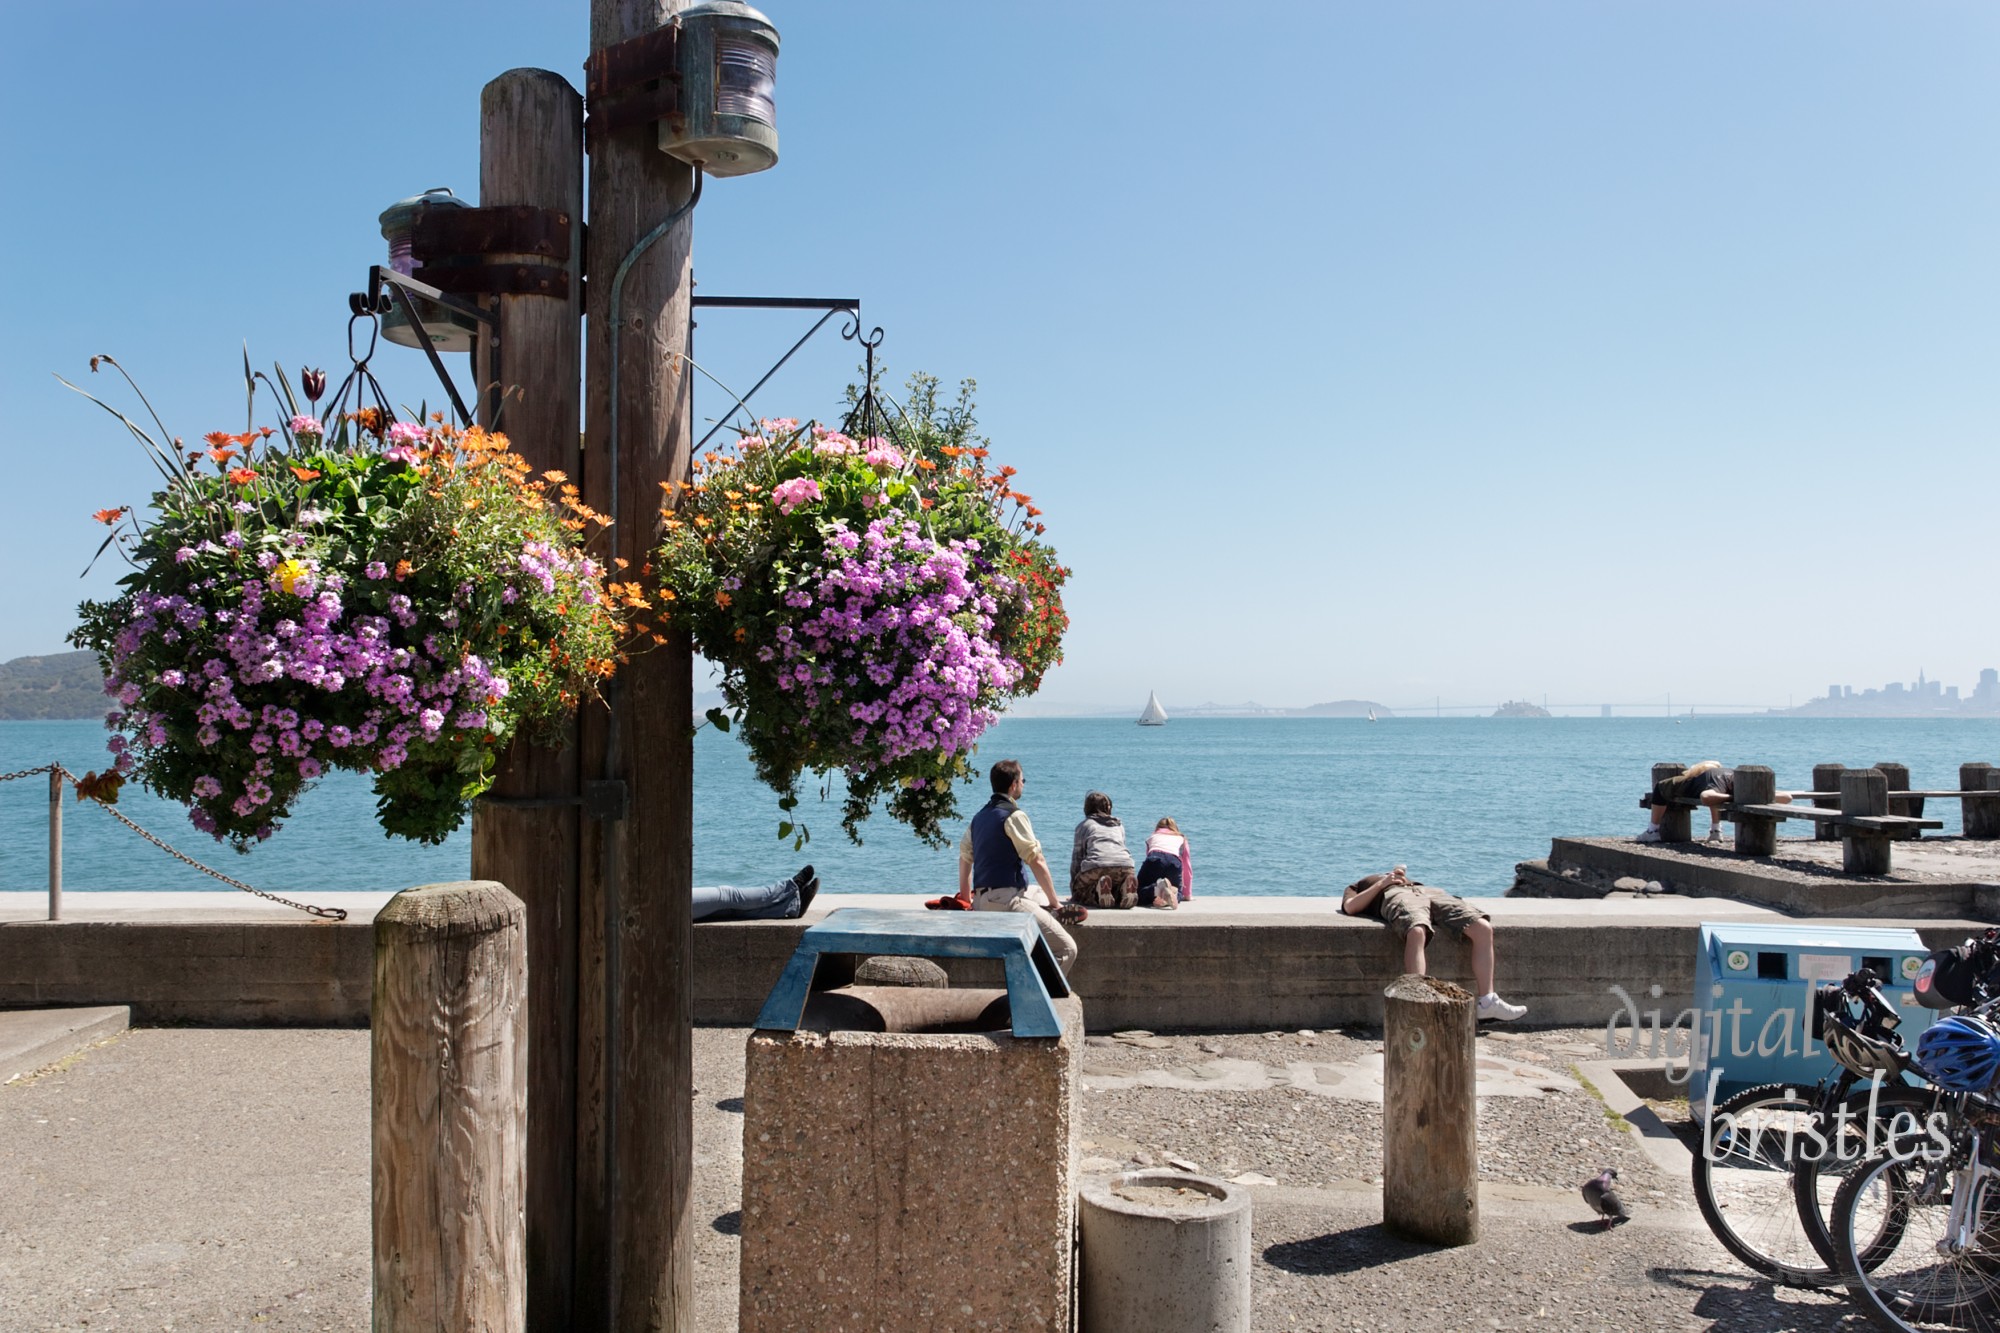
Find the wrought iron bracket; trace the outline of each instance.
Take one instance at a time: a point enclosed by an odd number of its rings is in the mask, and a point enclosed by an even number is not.
[[[735,402],[694,445],[691,455],[699,455],[704,445],[726,426],[738,409],[747,409],[749,401],[836,314],[845,314],[852,322],[851,328],[857,330],[860,325],[860,299],[779,297],[707,296],[696,294],[690,298],[693,311],[708,308],[758,310],[819,310],[822,316],[769,369],[749,390],[740,396],[732,394]],[[691,347],[693,323],[691,310],[689,343]],[[879,343],[881,330],[876,329],[873,336]],[[852,337],[851,332],[843,331],[843,337]]]
[[[421,347],[451,402],[462,426],[470,427],[472,417],[441,359],[426,333],[415,299],[423,298],[470,317],[489,330],[496,325],[496,316],[476,304],[447,293],[439,288],[381,265],[372,265],[369,270],[369,283],[366,292],[349,294],[349,307],[355,317],[377,317],[400,305],[408,323],[420,333]]]

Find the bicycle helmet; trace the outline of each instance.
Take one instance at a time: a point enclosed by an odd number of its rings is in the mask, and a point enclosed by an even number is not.
[[[2000,1031],[1983,1019],[1964,1015],[1950,1015],[1935,1022],[1919,1037],[1917,1049],[1918,1068],[1938,1087],[1954,1092],[1985,1093],[2000,1073]]]
[[[1837,1019],[1828,1023],[1821,1039],[1830,1054],[1845,1068],[1864,1078],[1877,1074],[1892,1077],[1899,1074],[1906,1063],[1899,1041],[1871,1035]],[[1996,1072],[2000,1072],[2000,1064],[1996,1064]],[[2000,1061],[2000,1054],[1996,1054],[1996,1061]]]

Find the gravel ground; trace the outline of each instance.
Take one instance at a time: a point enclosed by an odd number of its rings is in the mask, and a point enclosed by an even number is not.
[[[368,1322],[367,1034],[362,1032],[136,1030],[54,1070],[0,1089],[0,1329],[364,1329]],[[1570,1330],[1863,1330],[1867,1323],[1835,1298],[1776,1290],[1750,1279],[1704,1231],[1682,1174],[1660,1170],[1587,1089],[1481,1100],[1482,1238],[1476,1246],[1441,1251],[1399,1240],[1379,1226],[1379,1107],[1282,1085],[1252,1091],[1124,1087],[1083,1092],[1082,1149],[1090,1167],[1183,1158],[1211,1174],[1270,1176],[1254,1187],[1256,1327],[1261,1330],[1564,1328]],[[696,1031],[694,1195],[697,1333],[734,1329],[744,1029]],[[1379,1032],[1345,1032],[1097,1038],[1086,1047],[1087,1080],[1236,1060],[1286,1067],[1351,1064],[1379,1049]],[[1561,1074],[1602,1052],[1601,1031],[1504,1031],[1481,1038],[1481,1054]],[[1606,1233],[1589,1220],[1575,1187],[1605,1165],[1617,1166],[1636,1220]]]

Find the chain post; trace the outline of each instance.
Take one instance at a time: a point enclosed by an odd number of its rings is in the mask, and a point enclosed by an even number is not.
[[[64,771],[60,764],[52,764],[49,771],[48,878],[48,919],[53,922],[61,920],[63,835],[62,818],[62,803]]]

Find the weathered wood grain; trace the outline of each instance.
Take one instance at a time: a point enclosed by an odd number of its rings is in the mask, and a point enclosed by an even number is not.
[[[519,1333],[526,1328],[526,1269],[523,1203],[527,1118],[526,914],[521,902],[498,883],[467,882],[426,886],[399,893],[374,919],[375,954],[371,1049],[374,1330],[378,1333]]]
[[[1406,974],[1385,990],[1383,1152],[1383,1204],[1385,1225],[1413,1238],[1443,1246],[1476,1243],[1479,1231],[1474,997],[1455,984]]]
[[[519,741],[507,753],[490,794],[500,801],[476,807],[473,822],[471,874],[508,885],[525,905],[527,916],[530,1048],[527,1225],[530,1326],[540,1329],[568,1327],[574,1298],[579,809],[576,805],[507,806],[507,798],[566,798],[579,793],[579,754],[573,739],[557,749]],[[583,164],[581,96],[563,77],[545,70],[515,69],[487,83],[481,97],[480,206],[521,205],[558,210],[571,217],[568,254],[495,256],[493,261],[559,259],[572,275],[570,296],[514,295],[488,299],[496,315],[498,347],[482,346],[476,359],[482,424],[501,430],[537,474],[554,469],[575,477],[581,472],[580,416],[582,339],[581,269]]]

